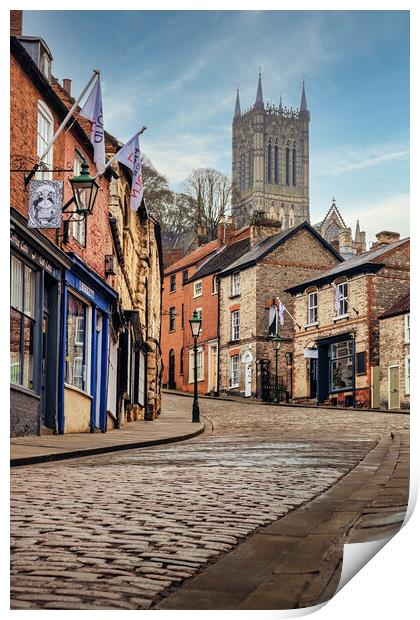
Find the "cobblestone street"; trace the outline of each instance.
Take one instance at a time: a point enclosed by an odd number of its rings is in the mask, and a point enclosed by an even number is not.
[[[207,426],[204,434],[185,443],[18,468],[11,472],[12,609],[149,609],[222,554],[231,551],[239,542],[257,529],[274,521],[320,494],[355,467],[374,447],[383,436],[408,429],[410,416],[369,412],[278,407],[202,399],[200,405]],[[191,408],[191,399],[174,395],[164,395],[163,411]]]

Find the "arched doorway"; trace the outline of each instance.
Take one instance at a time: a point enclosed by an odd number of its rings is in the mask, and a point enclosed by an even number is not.
[[[171,349],[169,353],[168,375],[168,388],[171,389],[175,389],[176,387],[175,374],[175,353],[173,349]]]

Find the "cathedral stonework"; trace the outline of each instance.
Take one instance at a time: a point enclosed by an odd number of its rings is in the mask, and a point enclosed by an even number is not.
[[[283,107],[281,100],[279,106],[264,104],[260,73],[255,104],[243,113],[241,111],[238,90],[232,132],[232,159],[233,213],[236,225],[240,227],[249,224],[253,216],[257,214],[279,221],[281,228],[286,229],[306,221],[310,222],[309,206],[309,128],[310,114],[307,107],[304,83],[302,89],[300,110]]]

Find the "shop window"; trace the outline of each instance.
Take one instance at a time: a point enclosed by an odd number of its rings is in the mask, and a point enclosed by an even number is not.
[[[197,348],[197,381],[204,381],[204,350],[202,346]],[[194,351],[192,348],[189,352],[189,383],[194,383]]]
[[[230,387],[238,387],[239,385],[239,355],[234,355],[232,356],[231,357],[231,370]]]
[[[87,384],[88,336],[88,305],[70,293],[69,292],[67,306],[67,323],[65,383],[87,392]]]
[[[78,219],[73,221],[73,238],[84,247],[86,247],[86,226],[87,222],[85,217],[81,217],[77,215],[75,215]],[[84,157],[76,150],[74,160],[74,166],[73,170],[74,176],[79,176],[81,173],[81,169]]]
[[[308,325],[316,324],[318,321],[318,313],[317,296],[317,292],[309,292],[308,295]]]
[[[240,336],[240,315],[239,310],[238,310],[231,312],[231,331],[232,341],[234,341],[239,340]]]
[[[231,294],[232,296],[236,296],[240,294],[240,272],[236,272],[232,274],[231,279]]]
[[[43,101],[39,100],[38,102],[37,119],[37,154],[39,160],[53,137],[54,129],[54,119],[49,109]],[[47,169],[46,171],[37,171],[35,175],[35,179],[46,180],[52,180],[52,172],[50,172],[53,164],[53,147],[51,147],[47,154],[44,156],[43,161]]]
[[[352,388],[353,386],[353,340],[347,340],[336,343],[330,344],[330,390],[335,391]]]
[[[34,389],[34,341],[36,310],[36,272],[17,257],[11,256],[11,286],[10,335],[10,380],[12,384],[19,385],[28,389]]]
[[[272,304],[269,308],[269,328],[268,332],[269,336],[276,336],[278,333],[278,309],[276,305]]]
[[[170,291],[171,293],[176,291],[176,274],[174,274],[170,276]]]
[[[194,286],[193,295],[194,297],[198,297],[202,295],[202,284],[201,280],[194,282]]]
[[[171,332],[175,331],[175,327],[176,311],[175,307],[171,307],[169,313],[169,331]]]

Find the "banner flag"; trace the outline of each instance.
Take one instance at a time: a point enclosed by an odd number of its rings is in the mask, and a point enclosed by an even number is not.
[[[139,131],[120,149],[115,156],[116,160],[125,165],[132,171],[133,175],[132,180],[130,206],[132,210],[137,211],[141,204],[144,193],[141,164],[141,155],[139,141]]]
[[[340,292],[337,286],[333,285],[335,286],[335,309],[338,316],[340,313],[340,297],[344,297],[340,294]]]
[[[105,139],[103,123],[103,111],[100,79],[99,76],[89,96],[79,114],[92,122],[91,133],[90,140],[94,148],[94,161],[100,174],[102,173],[105,167]]]

